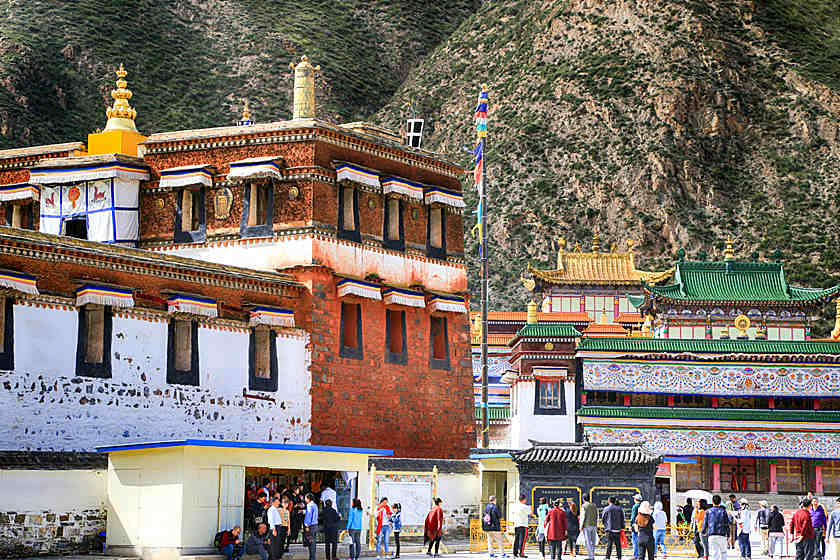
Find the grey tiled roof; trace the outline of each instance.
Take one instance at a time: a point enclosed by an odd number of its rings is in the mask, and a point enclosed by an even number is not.
[[[513,453],[513,459],[518,463],[530,462],[553,463],[602,464],[606,463],[631,464],[659,463],[661,459],[659,455],[649,451],[641,445],[623,444],[592,444],[588,445],[573,443],[552,443],[532,442],[533,446],[530,449]]]

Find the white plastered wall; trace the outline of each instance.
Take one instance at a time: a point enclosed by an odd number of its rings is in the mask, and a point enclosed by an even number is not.
[[[517,399],[513,409],[516,413],[511,416],[510,432],[511,436],[510,447],[516,449],[526,449],[531,447],[529,440],[549,442],[575,442],[575,384],[567,382],[563,382],[563,387],[565,402],[565,414],[559,415],[535,415],[534,410],[536,383],[532,380],[517,381],[515,388],[512,392],[512,398]]]

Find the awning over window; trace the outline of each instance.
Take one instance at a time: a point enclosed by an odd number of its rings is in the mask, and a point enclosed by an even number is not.
[[[14,290],[29,295],[40,295],[36,285],[36,277],[18,272],[0,270],[0,288],[4,288]]]
[[[30,183],[15,183],[17,184],[0,185],[0,201],[4,202],[29,199],[34,200],[39,200],[39,189],[37,186]]]
[[[230,164],[230,170],[227,176],[229,180],[240,181],[263,178],[271,178],[282,179],[283,159],[281,155],[250,158],[232,162]]]
[[[453,296],[433,295],[429,301],[429,307],[432,312],[442,312],[465,313],[467,312],[466,301],[464,297],[460,296]]]
[[[337,173],[336,182],[348,181],[368,186],[379,188],[381,187],[379,174],[375,171],[364,168],[353,164],[345,163],[338,163],[335,168]]]
[[[382,179],[383,192],[385,195],[393,193],[403,195],[408,198],[417,200],[422,202],[424,198],[424,189],[423,185],[399,178],[393,177],[387,177]]]
[[[112,286],[106,286],[94,284],[85,284],[76,290],[76,306],[82,306],[88,304],[96,304],[106,306],[125,308],[134,306],[133,292],[131,289]]]
[[[379,285],[355,279],[347,278],[340,280],[337,284],[338,297],[355,296],[376,300],[382,300],[381,290]]]
[[[55,168],[37,168],[30,170],[30,182],[34,184],[45,184],[68,183],[114,178],[139,181],[149,179],[147,168],[125,162],[110,162],[106,163],[85,165],[77,167]]]
[[[428,204],[438,203],[461,209],[465,207],[465,204],[461,193],[460,193],[439,187],[426,187],[424,195],[425,203]]]
[[[284,309],[260,306],[251,310],[249,322],[249,326],[263,325],[283,327],[295,327],[294,316],[294,312],[289,309]]]
[[[168,311],[171,313],[184,313],[214,318],[218,316],[218,306],[216,300],[192,296],[178,295],[168,298]]]
[[[425,298],[422,292],[415,292],[415,291],[392,287],[386,288],[383,292],[383,300],[386,305],[398,305],[421,308],[425,308]]]
[[[163,188],[169,188],[199,185],[212,187],[213,183],[214,167],[206,164],[198,165],[175,167],[162,170],[159,186]]]

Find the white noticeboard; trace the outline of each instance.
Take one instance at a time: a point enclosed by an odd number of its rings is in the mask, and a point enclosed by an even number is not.
[[[404,526],[412,526],[423,525],[432,503],[432,491],[431,482],[406,482],[382,480],[378,484],[378,500],[387,496],[389,505],[400,503],[402,508],[401,519]]]

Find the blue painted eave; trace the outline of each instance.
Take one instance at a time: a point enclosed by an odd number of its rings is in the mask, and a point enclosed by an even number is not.
[[[365,455],[386,456],[393,456],[393,450],[336,446],[325,446],[302,444],[286,444],[266,442],[254,442],[193,439],[133,443],[96,447],[96,452],[105,453],[134,450],[189,446],[227,448],[254,449],[285,451],[299,451],[345,453]]]

